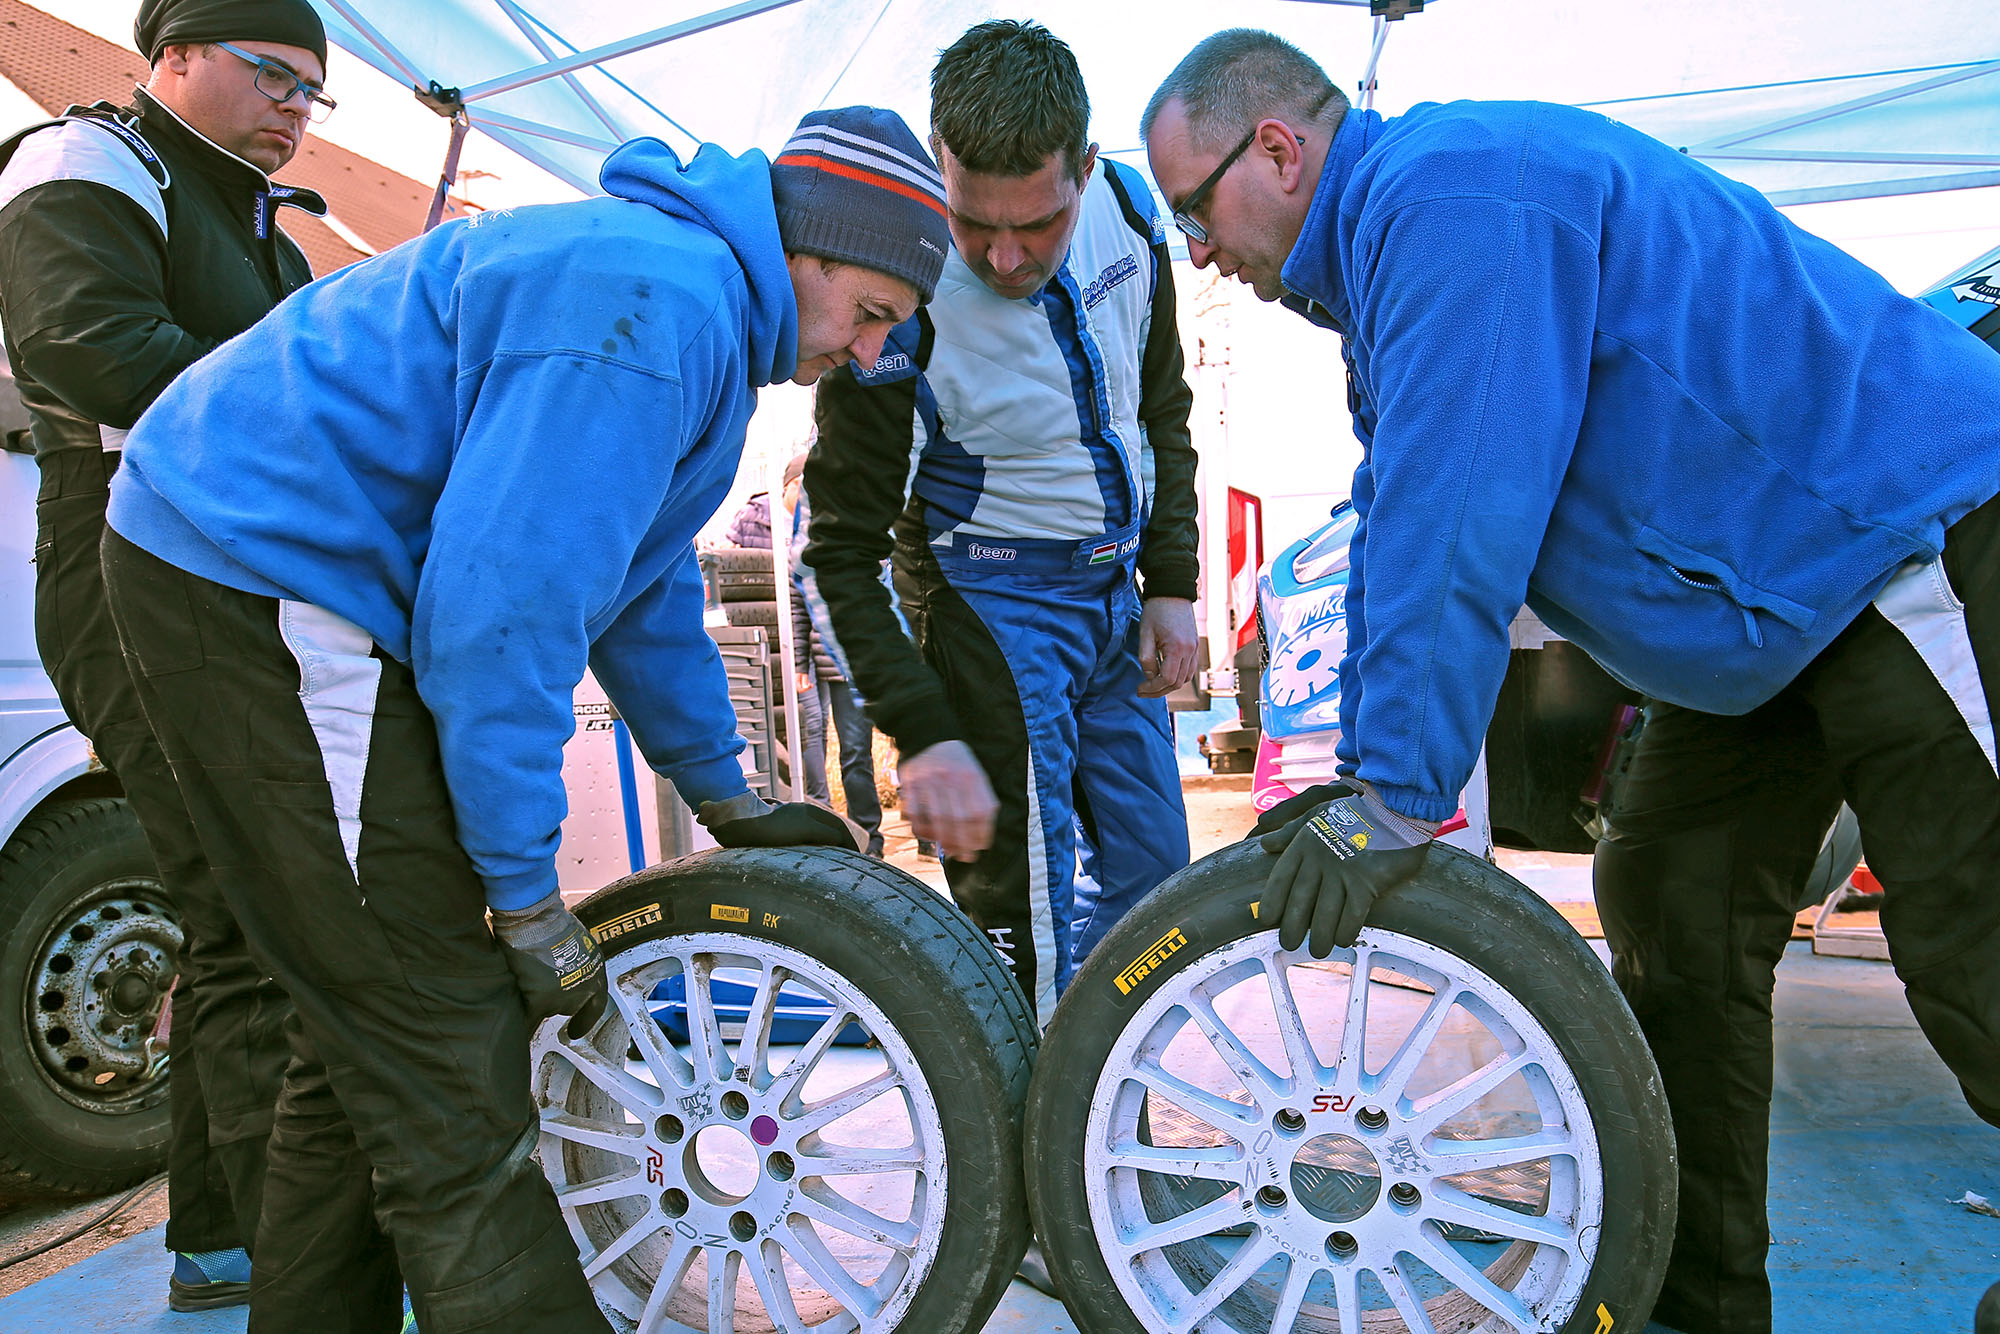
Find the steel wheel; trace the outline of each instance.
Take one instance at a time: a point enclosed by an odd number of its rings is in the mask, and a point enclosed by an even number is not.
[[[587,1040],[566,1039],[560,1019],[544,1024],[533,1043],[535,1094],[542,1111],[540,1153],[600,1302],[636,1322],[640,1333],[893,1330],[935,1265],[944,1223],[946,1168],[939,1106],[909,1043],[882,1011],[846,979],[794,947],[731,932],[705,932],[646,941],[607,960],[616,1009]],[[770,1041],[782,987],[787,997],[810,993],[832,1009],[802,1045],[786,1049]],[[688,1042],[674,1043],[650,1012],[656,988],[676,976],[686,988]],[[719,1019],[711,988],[729,980],[755,989],[740,1031]],[[867,1034],[865,1048],[834,1044],[850,1024]]]
[[[45,1076],[59,1095],[77,1106],[99,1113],[128,1113],[152,1105],[165,1095],[169,1059],[160,1034],[162,1016],[175,980],[182,933],[155,877],[134,875],[106,883],[69,908],[47,933],[35,954],[25,997],[28,1029]]]
[[[1413,938],[1370,929],[1357,947],[1323,962],[1279,950],[1274,931],[1250,936],[1187,965],[1152,995],[1121,1034],[1093,1091],[1084,1138],[1084,1175],[1093,1230],[1124,1301],[1148,1331],[1411,1330],[1418,1334],[1547,1329],[1549,1314],[1571,1310],[1590,1270],[1605,1201],[1597,1137],[1576,1078],[1547,1032],[1507,990],[1462,958]]]

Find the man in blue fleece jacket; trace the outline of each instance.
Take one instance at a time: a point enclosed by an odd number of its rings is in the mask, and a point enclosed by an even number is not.
[[[805,805],[770,807],[746,789],[722,663],[702,624],[700,579],[691,542],[734,478],[758,387],[877,358],[885,335],[931,295],[948,245],[941,183],[923,148],[894,113],[851,108],[809,115],[777,161],[705,147],[686,165],[657,140],[627,143],[604,163],[605,199],[479,214],[310,286],[175,382],[132,431],[110,504],[104,561],[113,614],[146,709],[213,864],[236,871],[218,890],[255,957],[296,1003],[252,1278],[252,1331],[394,1330],[405,1280],[426,1333],[605,1329],[534,1149],[526,1047],[533,1026],[559,1013],[586,1029],[606,1006],[604,968],[592,937],[561,904],[555,870],[573,692],[588,665],[646,753],[723,845],[853,844],[837,816]]]
[[[1993,728],[2000,658],[2000,420],[2000,358],[1836,248],[1797,229],[1755,192],[1622,125],[1577,109],[1528,103],[1424,105],[1394,119],[1352,110],[1314,63],[1271,34],[1236,29],[1204,40],[1157,90],[1142,124],[1154,173],[1194,259],[1341,333],[1361,465],[1356,474],[1341,725],[1344,784],[1301,800],[1264,842],[1278,856],[1265,902],[1286,948],[1351,946],[1374,897],[1411,876],[1470,774],[1507,665],[1509,623],[1523,604],[1656,704],[1595,873],[1615,971],[1660,1060],[1680,1141],[1681,1213],[1659,1319],[1690,1334],[1769,1330],[1765,1205],[1773,971],[1790,932],[1792,898],[1842,797],[1859,814],[1871,866],[1889,888],[1884,924],[1915,1015],[1983,1118],[2000,1125],[2000,783]]]

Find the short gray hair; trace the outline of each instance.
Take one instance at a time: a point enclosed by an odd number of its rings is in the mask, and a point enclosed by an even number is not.
[[[1140,126],[1142,141],[1150,138],[1157,117],[1169,100],[1183,103],[1191,137],[1202,147],[1220,147],[1223,141],[1241,135],[1260,120],[1274,116],[1304,121],[1331,111],[1343,116],[1349,102],[1316,62],[1282,38],[1263,30],[1240,28],[1217,33],[1201,41],[1169,74],[1147,103]]]

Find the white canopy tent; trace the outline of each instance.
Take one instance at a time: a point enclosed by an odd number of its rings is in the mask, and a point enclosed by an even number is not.
[[[1240,0],[1226,21],[1285,33],[1352,90],[1377,54],[1389,106],[1460,97],[1530,97],[1596,106],[1789,203],[2000,184],[2000,7],[1987,0],[1936,0],[1916,10],[1864,0],[1786,0],[1735,6],[1644,0],[1609,5],[1571,0],[1438,0],[1400,24],[1370,23],[1370,0]],[[750,0],[634,6],[613,0],[316,0],[335,43],[407,85],[438,94],[431,100],[579,189],[592,192],[600,158],[621,139],[653,134],[684,150],[701,140],[774,150],[801,114],[815,106],[864,102],[893,107],[918,127],[928,120],[926,78],[934,53],[968,25],[999,13],[1045,19],[1075,47],[1092,85],[1097,137],[1110,152],[1134,153],[1138,112],[1155,84],[1197,39],[1221,25],[1212,6],[1189,3],[1003,6],[980,0]]]

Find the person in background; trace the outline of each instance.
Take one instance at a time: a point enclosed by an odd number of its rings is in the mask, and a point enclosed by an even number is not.
[[[99,552],[108,493],[126,431],[174,378],[312,279],[305,256],[276,223],[282,206],[325,213],[319,196],[269,179],[295,156],[310,126],[334,108],[324,91],[327,46],[320,19],[305,0],[146,0],[137,12],[133,39],[152,71],[125,109],[102,103],[15,136],[0,152],[0,322],[30,422],[42,478],[37,508],[35,621],[39,651],[65,711],[118,781],[143,830],[184,935],[171,1002],[177,1039],[171,1064],[167,1247],[174,1253],[167,1300],[182,1312],[239,1304],[249,1297],[250,1257],[263,1196],[265,1150],[286,1055],[283,1028],[289,1002],[253,961],[239,930],[203,884],[232,873],[209,863],[139,701],[107,609]],[[237,409],[253,419],[264,409],[261,389],[247,382]],[[172,447],[199,450],[193,437]]]
[[[134,428],[112,495],[103,558],[112,612],[144,705],[205,848],[241,872],[217,884],[218,904],[295,1002],[253,1268],[251,1334],[395,1330],[405,1280],[424,1334],[564,1334],[607,1329],[535,1149],[540,1130],[528,1088],[530,1033],[587,1036],[611,999],[595,938],[565,907],[555,871],[575,687],[589,668],[643,751],[723,846],[856,845],[837,815],[806,803],[771,806],[746,788],[724,666],[705,625],[693,540],[734,479],[759,387],[878,358],[884,338],[932,293],[947,245],[942,189],[922,147],[893,112],[853,107],[810,113],[776,160],[705,146],[687,163],[655,139],[621,145],[602,166],[605,196],[458,220],[308,288],[177,380]]]

